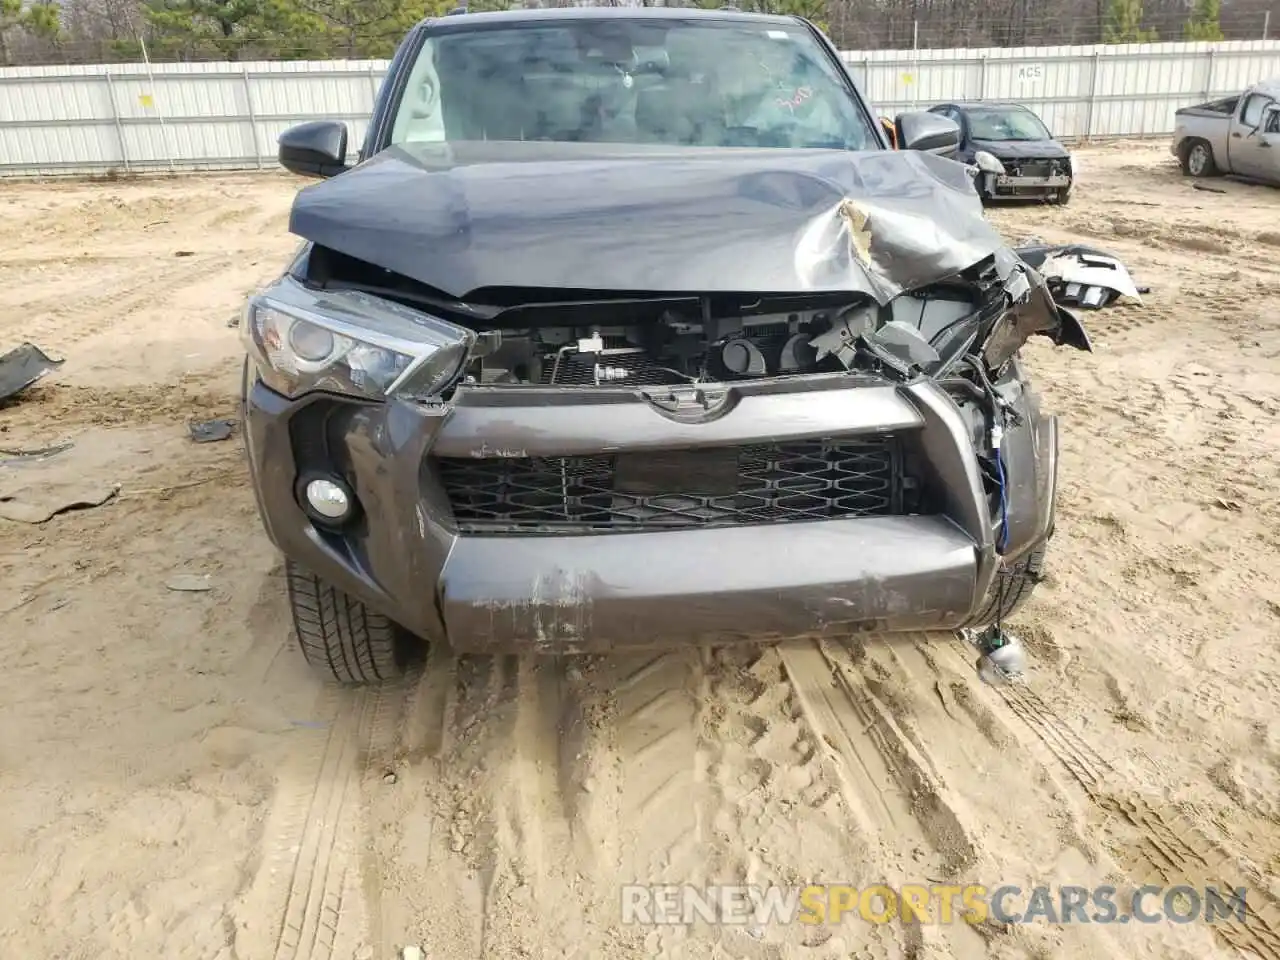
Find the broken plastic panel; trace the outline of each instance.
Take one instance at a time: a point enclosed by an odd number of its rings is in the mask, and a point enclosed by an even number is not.
[[[48,373],[63,364],[64,360],[51,358],[38,347],[28,342],[0,357],[0,402],[7,400],[33,384]]]

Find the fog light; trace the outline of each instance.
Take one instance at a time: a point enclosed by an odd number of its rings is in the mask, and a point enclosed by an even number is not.
[[[319,516],[327,520],[336,521],[344,519],[351,513],[353,505],[353,496],[345,486],[332,480],[320,478],[312,480],[306,484],[304,492],[309,507]]]

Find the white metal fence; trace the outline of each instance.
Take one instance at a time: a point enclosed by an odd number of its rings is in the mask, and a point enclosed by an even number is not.
[[[387,61],[325,61],[309,62],[200,63],[22,67],[0,69],[0,177],[144,170],[251,169],[273,165],[278,134],[292,123],[319,118],[345,120],[351,128],[353,150],[359,145]],[[1229,42],[901,51],[850,51],[842,56],[879,111],[886,115],[942,101],[1013,99],[1036,108],[1056,135],[1066,138],[1157,135],[1171,132],[1175,108],[1236,92],[1261,79],[1280,75],[1280,40]]]

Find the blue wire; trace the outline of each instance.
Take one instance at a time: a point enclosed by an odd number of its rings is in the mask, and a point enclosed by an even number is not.
[[[996,448],[996,459],[997,473],[1000,489],[1001,523],[1001,530],[998,545],[1001,552],[1007,547],[1008,529],[1008,507],[1006,478],[1003,466],[1002,449]]]

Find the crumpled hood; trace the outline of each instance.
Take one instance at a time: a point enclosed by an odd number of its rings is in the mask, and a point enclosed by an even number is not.
[[[1005,246],[986,219],[963,164],[917,152],[646,147],[634,145],[486,142],[391,147],[349,171],[300,191],[293,206],[289,230],[303,238],[416,280],[458,299],[487,287],[557,288],[609,292],[688,293],[861,291],[884,303],[900,293],[953,275]]]
[[[1069,151],[1060,143],[1055,140],[1039,141],[989,141],[976,139],[971,141],[971,145],[974,150],[983,150],[1003,160],[1052,159],[1064,159],[1069,157]]]

